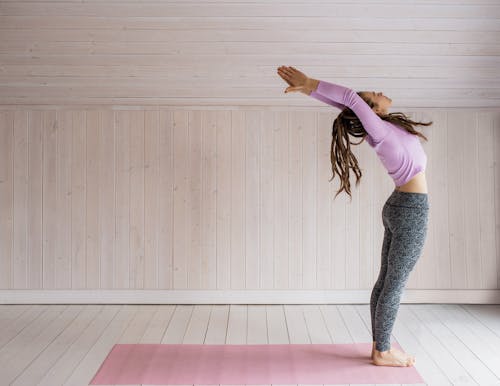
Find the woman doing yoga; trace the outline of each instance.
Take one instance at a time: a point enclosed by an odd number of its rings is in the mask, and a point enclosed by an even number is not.
[[[390,337],[399,307],[402,294],[410,273],[422,253],[427,231],[429,204],[425,172],[427,157],[418,138],[428,139],[414,129],[414,125],[428,126],[433,123],[414,122],[402,113],[388,113],[387,108],[392,105],[392,100],[381,93],[370,91],[356,92],[344,86],[310,78],[292,66],[280,66],[277,73],[290,85],[284,92],[301,92],[342,110],[333,123],[331,153],[333,176],[339,175],[341,186],[335,197],[343,190],[351,197],[349,173],[351,168],[355,173],[357,187],[362,174],[356,159],[350,148],[351,144],[357,145],[365,140],[373,148],[395,184],[395,189],[385,202],[382,211],[382,220],[384,227],[384,235],[381,254],[381,266],[378,278],[371,293],[370,305],[373,345],[371,357],[373,364],[384,366],[412,366],[415,362],[415,357],[391,347]],[[349,136],[363,138],[357,143],[351,142]]]

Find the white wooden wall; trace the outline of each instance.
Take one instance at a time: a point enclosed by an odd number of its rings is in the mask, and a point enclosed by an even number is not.
[[[500,3],[496,0],[383,0],[375,3],[369,0],[335,1],[262,0],[254,1],[131,1],[113,0],[99,1],[61,0],[53,2],[13,0],[0,2],[0,104],[36,104],[205,105],[284,105],[313,104],[300,98],[283,97],[283,80],[276,75],[278,65],[293,65],[315,78],[329,79],[359,90],[380,90],[393,99],[395,107],[500,107]]]
[[[275,73],[279,65],[293,65],[315,78],[328,80],[359,90],[380,90],[393,99],[392,111],[402,111],[418,119],[435,121],[433,126],[419,128],[430,140],[423,143],[428,155],[427,173],[431,206],[429,232],[424,253],[408,281],[408,289],[488,290],[498,298],[500,286],[500,5],[497,0],[383,1],[305,1],[202,2],[198,1],[17,1],[0,1],[0,289],[153,289],[370,290],[378,276],[383,229],[380,210],[395,186],[371,148],[365,143],[355,148],[364,176],[350,203],[343,194],[333,201],[339,178],[328,182],[332,175],[329,157],[332,121],[339,111],[301,94],[282,94],[286,84]]]
[[[329,153],[334,112],[253,110],[150,110],[17,110],[0,112],[0,210],[2,214],[0,233],[0,286],[5,289],[365,289],[372,287],[379,271],[383,230],[380,210],[395,186],[368,143],[354,147],[364,174],[351,202],[343,194],[333,201],[339,178],[329,182],[331,175]],[[500,113],[438,110],[407,114],[418,120],[433,120],[435,125],[421,129],[430,141],[422,143],[428,155],[427,171],[431,209],[428,237],[423,254],[411,276],[407,288],[430,289],[498,289],[500,261],[500,162]]]

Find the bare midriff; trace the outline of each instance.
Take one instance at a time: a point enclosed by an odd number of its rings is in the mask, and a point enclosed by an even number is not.
[[[427,183],[425,175],[425,171],[420,171],[422,172],[417,173],[412,179],[405,184],[395,188],[396,190],[404,192],[405,192],[428,193],[427,188]]]

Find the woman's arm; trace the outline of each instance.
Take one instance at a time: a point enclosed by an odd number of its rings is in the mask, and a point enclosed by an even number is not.
[[[355,113],[362,123],[365,129],[375,142],[382,141],[389,132],[389,129],[386,122],[380,118],[360,96],[352,89],[336,84],[308,78],[305,84],[305,93],[309,95],[314,92],[325,98],[348,107]]]
[[[321,95],[314,91],[313,91],[308,95],[310,96],[325,103],[338,108],[341,110],[342,110],[346,107],[345,106]]]
[[[323,102],[330,105],[338,108],[342,110],[346,107],[342,104],[334,101],[329,98],[328,98],[317,93],[316,90],[319,83],[319,81],[315,79],[309,78],[308,78],[305,83],[303,93]]]
[[[321,95],[314,91],[311,91],[308,95],[312,97],[325,103],[338,108],[341,110],[342,110],[346,107],[345,106]]]

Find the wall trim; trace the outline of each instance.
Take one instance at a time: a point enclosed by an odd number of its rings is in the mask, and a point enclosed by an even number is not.
[[[368,304],[372,290],[242,290],[64,290],[0,290],[0,304]],[[405,289],[401,299],[401,303],[436,303],[459,304],[500,304],[500,290],[442,289],[435,290]]]

